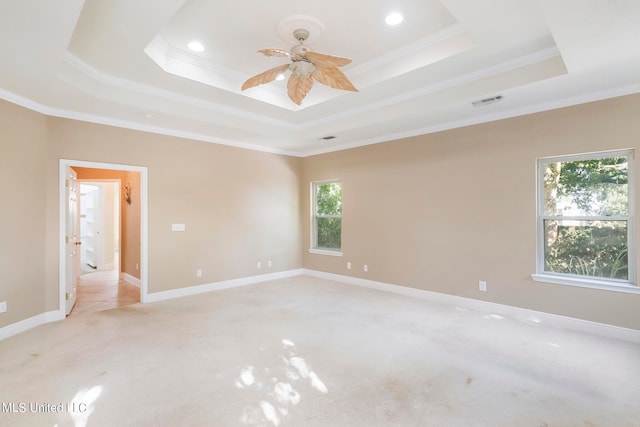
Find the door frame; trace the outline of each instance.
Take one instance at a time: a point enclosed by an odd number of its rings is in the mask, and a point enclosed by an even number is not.
[[[60,159],[59,166],[59,277],[59,315],[61,319],[65,319],[65,300],[66,268],[65,245],[66,228],[65,213],[66,206],[65,197],[65,188],[66,172],[68,167],[77,167],[138,172],[140,176],[140,267],[140,303],[148,303],[148,171],[147,167],[130,165],[65,159]]]

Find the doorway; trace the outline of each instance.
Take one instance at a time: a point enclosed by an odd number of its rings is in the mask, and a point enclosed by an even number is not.
[[[110,175],[123,176],[123,171],[82,168],[74,167],[79,180],[79,221],[80,239],[79,254],[80,260],[79,275],[76,280],[76,302],[69,315],[105,310],[140,303],[140,288],[122,278],[120,265],[121,199],[122,178],[114,179],[96,179],[86,177],[97,177]]]
[[[148,250],[147,243],[147,169],[143,167],[62,159],[60,163],[60,307],[61,317],[73,308],[75,312],[103,310],[136,302],[145,302],[147,295]],[[80,201],[77,217],[70,220],[67,200],[68,176],[77,175],[77,185]],[[69,294],[76,298],[76,303],[68,301]],[[77,235],[71,235],[75,228]],[[75,223],[75,227],[68,226]]]

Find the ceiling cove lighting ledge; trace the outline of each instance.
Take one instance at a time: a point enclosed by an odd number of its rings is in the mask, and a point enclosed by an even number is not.
[[[18,94],[0,88],[0,98],[6,101],[45,115],[76,120],[165,135],[196,140],[264,152],[300,157],[306,157],[333,152],[428,134],[484,123],[568,107],[580,104],[640,93],[640,83],[632,85],[559,100],[551,102],[537,104],[523,108],[515,109],[449,122],[441,125],[411,129],[406,131],[387,134],[374,138],[356,141],[320,149],[296,151],[276,149],[271,149],[263,146],[216,138],[209,135],[205,135],[141,124],[139,123],[55,108],[42,104]]]
[[[237,108],[233,108],[201,99],[176,93],[151,86],[112,76],[102,72],[94,68],[71,53],[67,52],[64,57],[64,62],[69,65],[75,70],[88,76],[93,80],[102,84],[132,91],[146,95],[160,97],[178,103],[182,103],[196,107],[207,109],[212,111],[237,117],[244,119],[257,121],[265,124],[278,126],[290,130],[299,130],[300,126],[291,122],[269,118],[259,114],[250,113],[245,110]],[[65,79],[66,82],[75,86],[73,79]],[[101,98],[91,91],[79,88],[99,98]],[[144,109],[142,105],[140,109]]]
[[[369,104],[362,107],[352,109],[326,116],[320,119],[307,121],[301,124],[302,129],[331,123],[341,119],[345,119],[358,114],[364,114],[382,108],[394,105],[398,103],[422,97],[436,92],[474,82],[475,81],[546,61],[555,58],[561,58],[558,48],[554,46],[522,57],[469,73],[433,84],[426,85],[420,88],[415,88],[410,91],[387,98],[382,101]]]
[[[305,151],[300,157],[307,157],[380,143],[419,136],[485,123],[553,110],[593,102],[640,93],[640,83],[573,97],[568,97],[550,102],[540,103],[520,108],[513,108],[501,111],[448,122],[443,124],[411,129],[405,131],[386,134],[375,138],[366,139],[329,147]]]
[[[433,49],[448,42],[456,42],[452,45],[447,45],[449,50],[445,57],[450,57],[469,50],[476,47],[471,38],[461,25],[454,24],[436,32],[428,36],[397,48],[390,52],[379,56],[369,61],[356,65],[351,65],[349,68],[351,74],[355,76],[368,72],[375,71],[382,66],[406,60],[410,60],[413,56],[421,55],[423,59],[422,66],[435,62],[433,59],[427,61],[427,54],[429,49]],[[418,67],[414,67],[404,72],[412,71]]]
[[[249,76],[184,50],[171,45],[162,35],[157,34],[144,50],[145,54],[161,68],[164,72],[197,82],[251,98],[288,110],[295,111],[295,107],[276,90],[272,86],[267,86],[261,91],[256,91],[249,93],[244,93],[239,90],[243,81],[247,79]]]
[[[293,104],[286,95],[286,90],[282,87],[271,85],[262,85],[249,91],[241,91],[242,82],[249,78],[248,74],[239,72],[174,46],[169,43],[162,35],[157,34],[144,50],[145,54],[150,58],[166,73],[197,82],[275,106],[285,110],[295,112],[341,95],[332,92],[330,96],[326,95],[317,99],[310,98],[302,105]],[[318,95],[316,90],[314,95]]]
[[[136,122],[80,112],[47,106],[22,96],[0,88],[0,99],[48,116],[81,121],[86,122],[151,133],[211,143],[256,151],[285,155],[296,157],[301,157],[300,153],[295,151],[285,150],[231,140],[208,135],[150,125]]]
[[[172,45],[161,34],[157,34],[143,51],[165,72],[264,102],[294,112],[338,97],[340,94],[333,92],[314,92],[315,96],[299,106],[292,104],[282,90],[270,85],[261,86],[261,90],[254,90],[243,92],[237,90],[249,76]],[[353,77],[354,84],[361,89],[378,83],[384,80],[404,74],[467,51],[475,47],[475,43],[460,24],[454,24],[442,30],[366,62],[356,65],[352,64],[348,66],[349,72]]]
[[[148,95],[161,97],[172,101],[239,117],[281,127],[290,130],[303,130],[315,126],[326,124],[337,120],[351,117],[358,114],[362,114],[400,102],[424,96],[434,92],[472,82],[479,79],[539,62],[561,55],[555,46],[538,52],[481,70],[421,88],[360,108],[356,108],[298,124],[273,119],[260,115],[248,113],[243,110],[226,107],[197,98],[185,96],[179,94],[108,75],[99,71],[70,53],[65,54],[65,62],[77,70],[89,76],[94,80],[104,84],[135,91]],[[68,78],[68,84],[77,85],[77,81]]]
[[[208,71],[212,74],[211,82],[206,84],[223,89],[228,90],[228,86],[235,84],[235,82],[226,82],[221,77],[236,79],[242,79],[242,74],[236,72],[232,69],[208,60],[196,54],[186,50],[175,47],[166,41],[166,39],[160,35],[156,35],[144,50],[145,54],[151,58],[158,66],[166,72],[194,80],[188,76],[182,76],[183,73],[189,69],[185,66],[192,65]],[[180,68],[183,63],[185,65]]]

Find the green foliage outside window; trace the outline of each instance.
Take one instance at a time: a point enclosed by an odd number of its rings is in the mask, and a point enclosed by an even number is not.
[[[544,256],[544,271],[612,279],[629,280],[628,257],[628,216],[629,212],[628,193],[628,156],[617,156],[604,158],[561,162],[557,161],[543,164],[544,178],[544,235],[545,239]]]
[[[621,221],[613,222],[603,222],[597,221],[588,225],[570,226],[556,225],[556,238],[545,247],[545,270],[551,272],[564,273],[605,278],[628,280],[628,255],[626,223]]]
[[[341,226],[342,204],[342,184],[338,182],[314,183],[315,209],[314,216],[316,237],[315,248],[337,249],[341,249]]]

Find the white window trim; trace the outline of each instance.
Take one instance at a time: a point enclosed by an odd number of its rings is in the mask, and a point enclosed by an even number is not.
[[[311,248],[307,251],[309,251],[309,253],[323,255],[336,256],[340,257],[344,255],[343,254],[340,250],[320,249]]]
[[[640,287],[627,282],[608,280],[599,280],[578,276],[544,273],[531,274],[532,279],[537,282],[547,283],[579,287],[610,291],[636,294],[640,294]]]
[[[315,208],[316,198],[314,189],[314,185],[332,183],[340,183],[342,186],[342,181],[339,179],[331,179],[327,180],[312,181],[310,184],[310,226],[310,241],[311,247],[308,249],[309,253],[321,255],[336,256],[340,257],[343,256],[342,249],[321,248],[317,247],[317,229],[315,218]],[[342,215],[338,216],[334,215],[329,216],[325,215],[321,217],[337,217],[342,218]]]
[[[533,281],[556,284],[627,293],[640,294],[640,287],[636,285],[637,270],[636,269],[635,234],[634,230],[635,186],[634,176],[635,172],[634,157],[635,151],[631,149],[615,150],[564,156],[553,156],[538,159],[536,167],[536,237],[536,273],[531,275]],[[623,218],[615,216],[604,218],[614,220],[627,220],[628,272],[629,281],[617,280],[550,272],[544,271],[544,232],[543,219],[550,219],[544,212],[544,203],[542,199],[544,194],[544,184],[542,178],[542,165],[553,161],[568,162],[578,160],[589,160],[606,157],[615,157],[618,156],[627,156],[629,160],[628,175],[628,215]],[[597,220],[602,217],[592,216],[588,220]],[[567,220],[576,219],[567,216]]]

